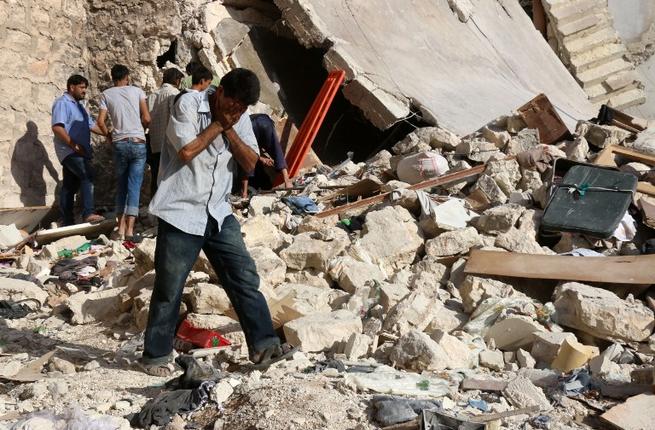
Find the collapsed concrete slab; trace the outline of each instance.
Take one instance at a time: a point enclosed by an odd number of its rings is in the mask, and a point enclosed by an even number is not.
[[[468,134],[502,114],[514,110],[541,92],[546,93],[563,119],[572,130],[576,119],[589,119],[595,114],[583,91],[568,72],[517,2],[477,1],[463,23],[446,0],[421,0],[410,3],[389,1],[377,2],[330,2],[315,0],[274,0],[284,19],[304,46],[329,48],[324,58],[327,70],[341,69],[347,72],[344,96],[362,111],[375,126],[385,130],[398,120],[410,114],[410,105],[419,108],[424,119],[461,135]]]

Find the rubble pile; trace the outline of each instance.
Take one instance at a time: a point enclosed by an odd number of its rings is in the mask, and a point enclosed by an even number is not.
[[[262,372],[249,370],[244,336],[228,298],[204,255],[199,258],[184,287],[181,315],[193,328],[217,330],[232,345],[191,351],[201,364],[214,366],[223,376],[212,387],[208,403],[195,411],[173,417],[168,429],[195,422],[201,429],[284,428],[369,429],[416,421],[418,416],[486,424],[488,428],[535,428],[582,429],[601,425],[603,414],[630,397],[651,391],[655,350],[655,302],[649,285],[582,280],[591,262],[618,256],[635,259],[653,252],[653,197],[638,190],[630,193],[629,208],[611,235],[601,238],[571,231],[543,231],[564,176],[557,169],[563,161],[604,171],[595,163],[605,148],[632,148],[638,140],[642,154],[655,149],[648,139],[616,126],[581,121],[574,135],[553,145],[540,144],[540,132],[517,114],[501,118],[463,138],[436,127],[421,128],[361,164],[348,160],[335,168],[315,167],[296,178],[295,184],[323,210],[317,215],[299,214],[282,201],[292,190],[257,195],[234,203],[245,241],[255,261],[276,329],[300,352]],[[106,238],[67,237],[42,246],[29,241],[18,248],[15,228],[2,227],[3,266],[0,270],[0,299],[15,304],[24,299],[36,299],[16,318],[7,315],[0,325],[0,378],[7,382],[0,398],[0,419],[19,422],[13,429],[37,428],[37,420],[67,420],[74,413],[112,428],[130,428],[124,417],[139,410],[162,390],[163,379],[134,372],[154,281],[155,228],[143,232],[147,238],[133,250]],[[579,275],[541,278],[529,274],[544,267],[520,267],[524,274],[515,276],[510,258],[519,254],[546,258],[563,254],[576,255]],[[470,267],[475,256],[491,251],[507,256],[508,263],[494,269],[508,273],[492,276]],[[652,184],[651,165],[617,157],[619,171],[635,176],[635,182]],[[376,183],[381,197],[365,202],[357,192],[329,190],[336,185],[348,191],[364,180]],[[593,187],[576,184],[577,199],[594,199]],[[450,175],[454,178],[436,186],[424,181],[438,181]]]

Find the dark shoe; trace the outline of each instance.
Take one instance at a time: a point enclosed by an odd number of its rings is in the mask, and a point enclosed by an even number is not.
[[[140,234],[137,233],[130,236],[126,236],[125,239],[127,241],[134,243],[138,243],[142,242],[143,238]]]
[[[98,214],[92,214],[87,217],[86,217],[84,221],[88,223],[95,224],[101,223],[101,222],[105,221],[105,218],[102,216]]]
[[[254,354],[250,359],[254,363],[251,367],[255,370],[263,370],[280,361],[291,358],[294,353],[298,351],[298,348],[286,343],[279,345],[274,345]]]

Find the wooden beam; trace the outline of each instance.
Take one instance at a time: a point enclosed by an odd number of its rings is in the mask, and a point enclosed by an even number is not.
[[[481,174],[485,171],[486,165],[483,164],[472,168],[440,176],[440,177],[421,182],[408,187],[409,190],[420,190],[448,184]],[[326,210],[316,215],[317,218],[322,218],[343,213],[355,209],[366,207],[384,201],[386,197],[392,193],[388,192],[382,194],[363,199],[358,201]]]
[[[599,165],[616,166],[614,158],[617,155],[652,166],[655,166],[655,156],[618,145],[609,145],[600,152],[593,164]],[[652,196],[655,196],[655,186],[647,182],[638,182],[637,189],[638,192]]]
[[[655,284],[655,255],[646,255],[611,257],[584,257],[541,255],[524,254],[507,252],[472,250],[470,257],[465,268],[465,273],[536,279],[544,279],[625,284]]]

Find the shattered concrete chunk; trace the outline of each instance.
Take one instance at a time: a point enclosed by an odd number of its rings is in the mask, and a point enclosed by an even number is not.
[[[503,391],[504,397],[516,408],[524,408],[534,406],[538,406],[540,411],[548,411],[553,408],[540,387],[537,387],[528,379],[522,376],[519,376],[508,383],[507,387]]]
[[[558,286],[554,293],[557,321],[564,326],[575,328],[599,338],[610,340],[617,339],[640,342],[645,340],[652,334],[655,323],[653,311],[637,300],[623,300],[610,291],[575,282],[569,282]]]
[[[489,126],[485,126],[482,130],[482,136],[488,141],[493,143],[498,149],[503,150],[508,143],[511,139],[511,135],[507,131],[494,128]]]
[[[318,312],[328,312],[332,309],[329,305],[331,289],[322,288],[306,285],[285,283],[278,286],[274,291],[276,300],[282,300],[288,296],[289,298],[285,305],[297,314],[304,315],[309,315]]]
[[[400,338],[392,350],[389,359],[398,366],[407,370],[420,371],[428,370],[437,371],[448,369],[471,368],[473,360],[471,358],[472,352],[467,345],[452,336],[442,333],[437,340],[418,330],[411,330]]]
[[[514,296],[516,292],[512,286],[497,280],[489,279],[471,275],[467,275],[458,289],[463,303],[464,311],[469,314],[473,312],[481,302],[489,298],[498,297],[498,298]]]
[[[500,350],[485,350],[479,353],[479,361],[480,365],[489,369],[497,371],[500,371],[504,369],[505,365],[503,354]]]
[[[410,293],[410,291],[406,286],[399,284],[393,283],[389,283],[383,282],[380,288],[380,302],[385,312],[389,312],[390,309],[394,306],[402,299]]]
[[[389,311],[387,316],[384,321],[384,330],[400,333],[401,335],[412,329],[425,330],[434,317],[435,313],[437,309],[434,304],[438,297],[438,287],[432,287],[430,288],[424,288],[412,291],[410,294],[403,298]]]
[[[538,130],[525,128],[520,130],[516,136],[513,136],[506,149],[507,156],[517,155],[523,152],[536,148],[540,144],[540,140]],[[517,127],[524,124],[521,119],[521,124],[516,124]],[[509,124],[511,121],[508,121],[508,126]]]
[[[380,282],[386,279],[385,273],[376,265],[359,261],[349,256],[344,256],[333,259],[330,264],[329,274],[339,285],[345,292],[353,293],[360,288],[375,282]]]
[[[530,369],[534,368],[536,364],[536,360],[532,356],[530,353],[520,348],[516,352],[516,359],[518,363],[521,368],[530,368]]]
[[[590,149],[587,140],[582,136],[578,136],[574,141],[570,141],[566,143],[564,150],[568,159],[581,162],[586,162],[588,158]]]
[[[370,346],[372,342],[371,338],[365,334],[353,333],[348,340],[345,347],[344,353],[349,360],[355,360],[367,355]]]
[[[0,225],[0,249],[5,249],[11,246],[13,246],[19,243],[23,240],[23,236],[13,223],[9,225]]]
[[[121,300],[119,296],[124,289],[120,288],[106,289],[90,293],[82,292],[76,293],[70,296],[64,303],[71,315],[71,324],[85,324],[100,321],[113,321],[120,312],[120,308]]]
[[[468,227],[463,229],[451,231],[443,233],[435,238],[427,241],[425,247],[426,254],[429,256],[444,256],[455,255],[468,252],[472,247],[482,246],[483,242],[476,229],[472,227]]]
[[[394,206],[389,206],[382,209],[370,212],[366,216],[361,239],[357,240],[354,246],[360,250],[362,255],[368,255],[374,264],[382,265],[389,274],[388,268],[400,269],[412,263],[416,257],[423,249],[423,235],[416,220],[405,208]]]
[[[319,269],[323,271],[328,270],[330,260],[338,255],[345,250],[350,241],[346,233],[342,229],[334,228],[330,231],[334,234],[330,237],[317,233],[303,233],[295,236],[292,244],[280,252],[280,256],[286,263],[289,268],[300,270],[311,268]]]
[[[481,174],[476,183],[471,190],[473,192],[479,192],[485,197],[487,201],[493,205],[499,205],[507,202],[507,196],[493,178],[486,174]]]
[[[500,160],[490,160],[487,164],[485,174],[493,178],[505,195],[507,196],[517,189],[516,187],[521,179],[521,174],[518,162],[514,159],[502,159]]]
[[[273,208],[278,199],[275,195],[271,195],[267,196],[257,195],[259,196],[253,196],[250,201],[249,204],[248,212],[250,216],[257,216],[270,214],[273,210]]]
[[[493,339],[497,348],[503,350],[515,350],[519,348],[532,346],[536,333],[545,332],[545,328],[528,316],[516,315],[496,322],[490,327],[485,336],[486,341]]]
[[[543,181],[539,172],[535,170],[527,169],[522,169],[522,176],[519,182],[518,186],[521,190],[533,192],[537,190],[544,185]]]
[[[249,253],[255,262],[259,276],[264,282],[273,287],[285,281],[287,267],[286,264],[274,251],[267,247],[262,246],[262,247],[249,248]]]
[[[465,155],[469,160],[477,162],[486,162],[494,156],[501,154],[495,144],[481,139],[465,139],[456,147],[456,153],[459,154]]]
[[[595,124],[588,121],[579,121],[576,130],[576,135],[584,137],[588,143],[598,148],[604,148],[609,145],[619,145],[628,138],[632,136],[631,132],[615,126]]]
[[[316,313],[299,318],[289,322],[284,325],[284,333],[287,340],[292,345],[299,346],[302,351],[307,352],[318,352],[331,349],[339,342],[346,342],[353,333],[362,333],[362,323],[360,318],[351,312],[346,310],[339,310],[328,313]]]
[[[304,271],[291,271],[286,273],[285,281],[292,284],[302,284],[325,289],[330,288],[330,282],[326,273],[313,269],[309,269]]]
[[[0,277],[0,300],[6,300],[17,301],[30,298],[38,300],[43,305],[45,304],[49,294],[35,284],[31,282],[19,279]]]
[[[461,311],[450,307],[447,304],[437,301],[433,303],[435,308],[433,317],[425,331],[425,332],[431,335],[436,332],[439,331],[450,333],[463,327],[469,319],[468,315]]]
[[[447,151],[454,151],[461,141],[457,135],[448,130],[438,127],[422,127],[414,132],[419,138],[422,141],[426,142],[434,149],[441,149]]]
[[[253,216],[255,217],[250,217],[241,225],[241,229],[245,244],[248,248],[265,246],[270,248],[275,251],[279,249],[285,242],[281,232],[278,229],[266,216]]]
[[[231,303],[225,291],[221,286],[208,283],[200,283],[195,286],[189,294],[189,301],[193,312],[200,314],[223,314],[231,308]]]
[[[518,228],[512,227],[509,231],[499,234],[496,239],[495,246],[514,252],[530,254],[546,254],[546,252],[539,244],[533,236]]]
[[[507,204],[488,209],[474,222],[477,229],[488,234],[497,234],[509,231],[513,227],[515,226],[518,220],[525,211],[525,208],[521,206],[513,204]]]
[[[557,355],[560,348],[563,342],[568,339],[573,341],[577,340],[574,334],[569,332],[563,332],[559,333],[555,332],[534,333],[534,342],[531,350],[531,354],[536,361],[550,365]]]

